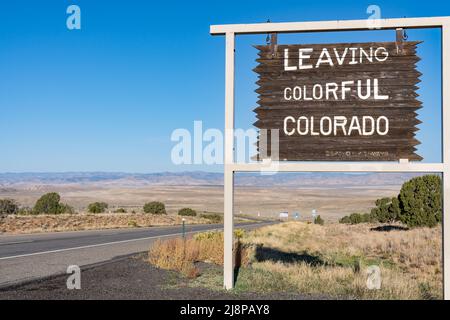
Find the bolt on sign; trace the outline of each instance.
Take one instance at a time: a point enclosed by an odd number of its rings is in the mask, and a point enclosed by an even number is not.
[[[419,122],[416,111],[422,106],[417,93],[421,73],[416,70],[416,63],[421,60],[416,54],[418,42],[408,41],[399,46],[396,42],[364,43],[349,43],[314,45],[277,45],[255,46],[259,51],[257,60],[259,64],[254,70],[259,76],[257,83],[259,87],[256,91],[259,95],[258,106],[255,110],[257,120],[254,125],[259,129],[279,130],[279,160],[298,161],[394,161],[405,159],[412,161],[419,161],[423,158],[416,153],[416,146],[420,143],[415,136]],[[258,150],[257,159],[271,158],[271,143],[263,144],[258,142]]]

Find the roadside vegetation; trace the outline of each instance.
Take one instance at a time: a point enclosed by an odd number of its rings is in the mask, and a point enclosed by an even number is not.
[[[166,209],[164,203],[154,201],[156,202],[150,202],[145,204],[143,208],[144,212],[146,213],[158,215],[165,215],[167,214]]]
[[[12,215],[3,217],[0,223],[0,233],[17,234],[72,231],[109,229],[126,228],[140,228],[156,226],[170,226],[181,225],[183,217],[176,215],[160,215],[138,214],[126,213],[128,214],[71,214],[47,215],[43,214],[39,215]],[[209,223],[211,221],[197,217],[185,217],[185,224],[202,224]]]
[[[13,216],[40,215],[52,215],[73,214],[77,214],[74,208],[67,204],[61,203],[61,197],[58,193],[52,192],[43,195],[38,199],[32,208],[21,205],[13,199],[0,199],[0,217]],[[135,214],[142,213],[156,215],[168,215],[164,202],[155,201],[144,204],[141,210],[137,209],[131,210],[130,214]],[[92,214],[105,214],[109,208],[109,204],[105,202],[93,202],[88,205],[85,212]],[[177,213],[181,216],[192,217],[198,216],[197,211],[191,208],[180,208]],[[201,215],[201,219],[216,221],[222,221],[222,215],[213,213],[206,213]],[[108,213],[121,214],[127,214],[128,210],[122,207],[115,208],[111,208]]]
[[[53,215],[66,213],[69,214],[74,214],[74,210],[70,205],[60,203],[61,198],[58,193],[47,193],[38,199],[31,213],[34,214],[51,214]]]
[[[178,211],[178,215],[183,216],[197,216],[197,212],[194,210],[190,208],[183,208]]]
[[[160,268],[178,271],[190,278],[194,278],[200,275],[200,269],[194,264],[200,261],[212,263],[218,265],[223,265],[223,233],[210,231],[194,235],[194,237],[187,239],[178,238],[166,240],[158,240],[150,249],[148,261],[152,264]],[[243,230],[237,229],[235,232],[235,237],[240,240],[244,234]],[[241,257],[245,256],[242,253]]]
[[[22,234],[26,233],[53,232],[123,228],[131,228],[178,225],[182,224],[184,218],[186,224],[198,224],[215,223],[221,218],[215,215],[206,215],[199,218],[195,210],[188,208],[179,210],[179,215],[167,214],[164,203],[160,202],[150,202],[144,205],[141,210],[133,209],[129,214],[126,209],[121,207],[107,211],[109,207],[108,203],[102,202],[94,202],[89,204],[84,212],[76,212],[73,207],[61,202],[61,196],[57,193],[46,193],[38,199],[32,208],[21,205],[12,199],[0,199],[0,233]]]
[[[88,212],[91,213],[97,214],[98,213],[104,213],[108,207],[108,204],[104,202],[95,202],[88,205]]]
[[[236,236],[235,248],[236,276],[235,292],[287,292],[335,298],[366,299],[442,299],[442,227],[441,180],[439,176],[427,175],[406,182],[397,197],[376,200],[376,207],[369,213],[356,213],[342,219],[340,224],[326,222],[318,215],[313,223],[287,222],[262,228],[246,233],[241,231]],[[220,266],[223,262],[223,232],[209,232],[199,234],[189,239],[175,239],[158,242],[149,249],[148,261],[157,267],[179,271],[190,279],[190,285],[207,287],[221,290],[223,278]],[[373,290],[368,287],[369,276],[374,267],[380,270],[381,288]],[[209,268],[201,267],[201,263],[209,263]]]
[[[325,222],[321,217],[319,214],[316,218],[315,216],[314,223],[314,224],[319,225],[324,225],[325,223]]]
[[[343,217],[339,222],[345,224],[376,223],[400,223],[410,228],[423,227],[434,227],[442,223],[442,182],[440,176],[434,175],[426,175],[424,176],[415,178],[403,184],[398,196],[393,198],[384,198],[380,199],[375,202],[376,207],[372,209],[370,213],[354,213],[348,216]]]
[[[0,199],[0,217],[17,214],[19,211],[19,207],[17,203],[14,200],[10,199]]]
[[[298,222],[288,222],[241,234],[235,245],[235,256],[237,268],[236,292],[287,292],[337,298],[376,299],[442,299],[441,232],[440,227],[430,228],[419,228],[408,230],[395,229],[391,231],[383,231],[367,224],[352,225],[334,224],[321,225]],[[191,239],[174,239],[156,242],[149,251],[149,262],[157,267],[178,271],[191,278],[190,285],[197,286],[204,286],[221,291],[223,281],[221,267],[200,268],[197,263],[204,262],[219,266],[223,264],[223,234],[219,232],[200,233]],[[369,266],[378,266],[381,271],[381,290],[368,290],[367,283]]]
[[[200,214],[200,216],[201,218],[209,220],[212,223],[221,223],[223,220],[223,215],[222,215],[215,213],[203,213],[205,214]]]
[[[33,208],[25,207],[21,207],[16,201],[9,199],[0,199],[0,216],[29,215],[50,215],[71,214],[75,214],[75,210],[70,206],[66,204],[60,202],[62,197],[57,193],[47,193],[40,197],[36,202]]]

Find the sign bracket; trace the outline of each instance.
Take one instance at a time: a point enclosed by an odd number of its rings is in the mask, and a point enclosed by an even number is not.
[[[402,54],[404,50],[404,40],[405,42],[408,38],[408,37],[405,30],[402,28],[397,28],[396,31],[396,40],[397,54]]]
[[[270,53],[268,54],[268,58],[270,59],[277,58],[277,52],[278,44],[277,37],[277,33],[268,33],[266,39],[266,43],[269,47],[270,45]],[[268,18],[267,23],[271,23],[270,18],[269,20]]]
[[[278,44],[277,33],[271,33],[270,38],[270,59],[273,59],[278,57]]]

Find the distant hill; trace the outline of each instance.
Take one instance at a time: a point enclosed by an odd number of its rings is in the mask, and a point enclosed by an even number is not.
[[[11,188],[25,186],[54,185],[95,185],[131,187],[141,187],[155,185],[200,186],[223,186],[223,174],[198,171],[193,172],[182,172],[178,173],[168,172],[143,174],[133,173],[84,172],[50,173],[0,173],[0,188]],[[268,176],[263,176],[258,173],[241,173],[236,175],[236,186],[279,187],[283,186],[290,187],[352,187],[401,185],[405,181],[422,174],[408,173],[373,173],[359,174],[337,173],[280,173]]]

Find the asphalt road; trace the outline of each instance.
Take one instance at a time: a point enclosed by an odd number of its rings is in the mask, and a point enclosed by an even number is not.
[[[39,234],[23,235],[14,235],[0,236],[0,288],[51,276],[66,273],[68,266],[73,265],[83,266],[104,263],[119,257],[148,250],[152,242],[158,239],[180,236],[182,231],[181,226],[172,226],[168,227],[159,227],[132,229],[122,229]],[[186,226],[186,234],[192,234],[207,230],[222,229],[222,224]],[[274,223],[270,222],[256,223],[246,223],[236,224],[236,227],[250,229]]]

